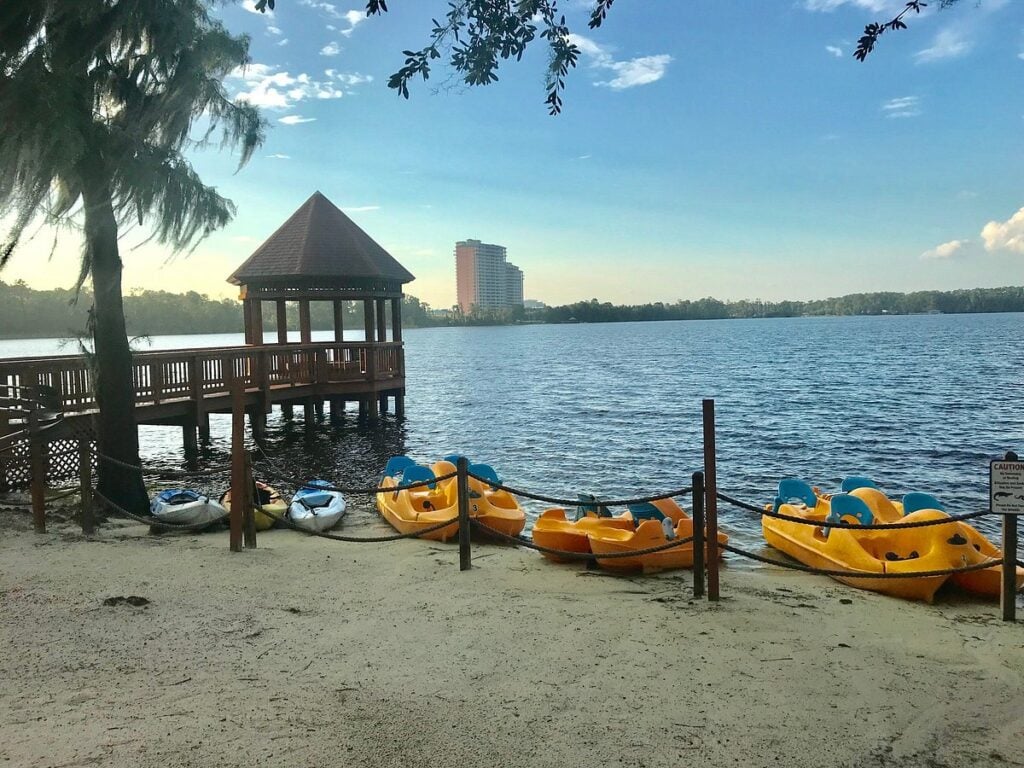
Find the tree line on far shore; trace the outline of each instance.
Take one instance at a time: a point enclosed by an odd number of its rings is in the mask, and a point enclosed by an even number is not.
[[[727,302],[712,298],[637,305],[615,305],[593,299],[560,306],[526,310],[480,311],[440,314],[432,312],[430,306],[412,295],[403,298],[403,327],[503,324],[526,322],[554,323],[575,322],[606,322],[884,314],[1024,312],[1024,287],[1004,287],[1000,288],[939,291],[861,293],[813,301],[778,301],[746,300]],[[148,290],[132,292],[124,297],[125,313],[129,332],[134,335],[158,335],[242,332],[241,302],[230,299],[214,299],[196,292],[176,293]],[[74,336],[85,332],[93,296],[84,289],[76,302],[71,289],[35,290],[20,281],[11,284],[0,281],[0,337],[14,338]],[[330,302],[311,303],[311,318],[314,329],[331,329],[333,318]],[[362,302],[345,302],[345,328],[363,328]],[[296,303],[289,303],[289,328],[298,330],[298,311]],[[275,315],[264,311],[264,330],[274,331]]]

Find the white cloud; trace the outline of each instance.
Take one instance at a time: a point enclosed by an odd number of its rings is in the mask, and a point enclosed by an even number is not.
[[[279,36],[283,34],[282,30],[280,28],[271,25],[266,28],[266,31],[270,34]]]
[[[289,43],[289,39],[288,38],[284,38],[278,42],[276,46],[283,46],[288,44]]]
[[[820,12],[831,12],[845,5],[849,5],[876,13],[887,10],[895,9],[904,5],[904,0],[806,0],[803,4],[806,10]]]
[[[259,107],[270,109],[286,110],[307,99],[328,100],[342,98],[348,89],[372,80],[369,76],[345,73],[339,74],[332,70],[327,70],[335,75],[326,81],[313,80],[307,73],[292,75],[287,72],[278,72],[273,65],[254,63],[243,69],[236,69],[229,76],[230,81],[240,81],[244,84],[234,96],[236,101],[245,101]]]
[[[941,244],[921,254],[921,259],[926,260],[946,260],[951,259],[963,252],[964,247],[970,241],[964,240],[954,240]]]
[[[347,212],[364,212],[375,211],[380,209],[380,205],[366,205],[364,206],[352,206],[354,207],[346,206],[341,209]]]
[[[341,49],[337,42],[332,42],[320,49],[320,55],[327,56],[334,56],[338,55],[341,51]]]
[[[294,125],[311,122],[316,120],[316,118],[309,118],[298,115],[289,115],[278,119],[278,122],[287,125]]]
[[[1024,255],[1024,207],[1021,207],[1011,218],[1004,222],[990,221],[982,228],[981,235],[984,242],[984,246],[987,251],[1007,250]]]
[[[245,0],[240,6],[247,12],[270,19],[274,17],[274,11],[268,8],[261,12],[255,8],[255,0]]]
[[[962,56],[971,50],[973,43],[965,38],[962,31],[951,28],[947,28],[937,33],[931,46],[916,53],[915,58],[919,63],[923,63]]]
[[[881,109],[887,118],[907,118],[917,116],[921,114],[919,97],[915,96],[907,96],[890,99],[882,104]]]
[[[275,153],[266,156],[269,158],[274,159],[281,159],[286,160],[291,159],[291,156],[286,154]]]
[[[350,25],[348,29],[342,30],[341,34],[347,37],[351,36],[357,26],[368,18],[367,14],[364,12],[356,10],[349,10],[344,15],[344,20],[348,22]]]
[[[843,52],[841,48],[837,46],[828,45],[825,46],[825,50],[832,55],[836,57],[843,57]]]
[[[615,77],[610,80],[596,82],[595,85],[610,87],[614,90],[622,90],[655,82],[663,78],[669,65],[673,60],[672,56],[665,54],[641,57],[625,60],[616,60],[609,51],[590,39],[576,34],[570,34],[569,39],[583,54],[591,59],[591,66],[615,73]]]

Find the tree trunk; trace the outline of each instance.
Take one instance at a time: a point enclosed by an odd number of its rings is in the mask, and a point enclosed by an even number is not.
[[[86,254],[90,260],[94,293],[93,339],[95,347],[94,370],[95,393],[99,411],[96,421],[98,450],[101,454],[133,466],[139,466],[138,432],[135,418],[132,358],[126,330],[122,297],[122,263],[119,256],[117,237],[118,228],[108,187],[102,186],[84,191]],[[141,473],[104,460],[101,455],[98,465],[98,492],[113,502],[136,514],[145,514],[148,508],[148,498]]]

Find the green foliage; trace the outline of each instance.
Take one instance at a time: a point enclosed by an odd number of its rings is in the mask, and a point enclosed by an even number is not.
[[[206,145],[219,135],[221,145],[239,146],[242,165],[262,141],[265,124],[251,105],[232,102],[220,82],[231,70],[248,62],[248,38],[231,36],[208,12],[209,3],[198,0],[121,0],[115,4],[98,0],[5,0],[0,20],[0,215],[14,214],[14,225],[0,244],[0,267],[9,259],[30,219],[41,213],[52,223],[71,222],[86,191],[111,200],[118,220],[150,224],[157,239],[179,250],[226,223],[235,212],[232,203],[202,183],[181,152]],[[84,249],[80,285],[91,269],[89,248]],[[202,116],[205,132],[193,137],[193,124]]]

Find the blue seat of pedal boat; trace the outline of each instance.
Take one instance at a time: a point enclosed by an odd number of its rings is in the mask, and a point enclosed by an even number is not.
[[[577,507],[577,520],[586,516],[588,512],[594,512],[598,517],[607,518],[612,518],[612,513],[606,506],[602,504],[600,499],[594,495],[590,494],[577,494],[578,501],[580,502]]]
[[[665,519],[664,513],[650,502],[639,503],[627,505],[627,508],[630,512],[637,525],[643,520],[651,519],[660,521]]]
[[[910,492],[903,496],[903,500],[904,515],[917,511],[925,509],[929,509],[941,511],[945,511],[943,505],[933,496],[929,494],[921,492]]]
[[[817,504],[817,497],[812,487],[804,481],[797,478],[785,478],[779,482],[778,493],[774,503],[774,512],[778,513],[780,506],[796,500],[804,504],[812,510]]]
[[[429,467],[414,464],[405,468],[399,481],[399,485],[407,485],[429,480],[434,481],[436,477],[433,471]],[[430,482],[425,486],[431,489],[436,488],[436,482]]]
[[[866,488],[877,489],[877,484],[871,479],[865,476],[849,476],[844,478],[841,484],[841,492],[848,493],[853,490],[860,488]]]
[[[840,523],[843,517],[847,516],[855,518],[860,525],[871,525],[874,521],[874,516],[872,511],[862,499],[845,493],[833,495],[830,501],[830,513],[826,519],[825,531],[829,530],[828,523]]]
[[[170,489],[160,492],[157,496],[157,500],[169,504],[183,504],[198,501],[204,497],[196,491],[189,489]]]
[[[390,458],[387,463],[384,471],[382,477],[399,477],[407,467],[415,465],[415,462],[407,456],[403,455],[398,455]]]
[[[501,484],[501,480],[494,468],[487,464],[480,463],[478,464],[469,464],[468,471],[479,478],[489,483],[492,487]]]

